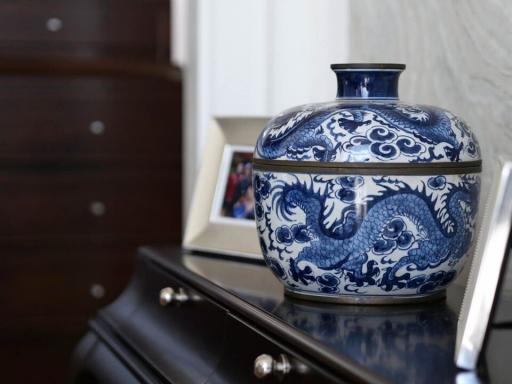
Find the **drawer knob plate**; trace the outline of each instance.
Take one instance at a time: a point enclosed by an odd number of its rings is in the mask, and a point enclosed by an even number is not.
[[[254,364],[254,375],[259,379],[267,377],[271,375],[281,377],[289,373],[291,369],[291,365],[289,360],[287,356],[283,354],[279,355],[278,359],[274,359],[271,355],[265,354],[261,354],[255,359]]]

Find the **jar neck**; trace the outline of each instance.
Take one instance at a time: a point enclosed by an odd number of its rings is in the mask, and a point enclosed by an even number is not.
[[[373,99],[398,100],[398,81],[402,70],[398,69],[333,69],[337,78],[337,94],[336,99]]]

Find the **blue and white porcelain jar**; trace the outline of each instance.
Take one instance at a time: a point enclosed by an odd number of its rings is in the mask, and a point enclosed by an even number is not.
[[[337,99],[333,102],[305,105],[287,110],[272,119],[260,135],[255,150],[253,180],[256,201],[255,212],[261,247],[266,263],[285,286],[287,293],[293,296],[328,301],[356,303],[399,303],[434,299],[443,296],[447,285],[460,273],[472,245],[479,199],[481,160],[478,143],[466,124],[458,117],[446,110],[430,106],[406,104],[398,100],[398,79],[405,66],[401,64],[336,64],[331,66],[338,79]]]

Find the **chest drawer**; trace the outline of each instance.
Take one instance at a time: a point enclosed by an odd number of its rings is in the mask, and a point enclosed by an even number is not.
[[[226,383],[276,383],[312,384],[319,383],[342,383],[342,381],[320,373],[301,359],[286,351],[273,341],[263,336],[251,327],[230,316],[228,325],[230,342],[227,347],[217,370],[207,383]],[[265,367],[271,370],[265,373]]]
[[[107,321],[130,347],[150,365],[158,368],[159,373],[169,382],[182,384],[204,383],[216,368],[224,351],[229,335],[226,312],[192,289],[156,267],[151,263],[140,259],[136,266],[137,274],[127,291],[114,303],[102,312],[101,318]],[[167,289],[185,296],[180,298],[175,297],[169,301],[165,301],[163,295]]]
[[[57,328],[55,325],[65,323],[70,328],[73,322],[79,322],[82,329],[86,328],[87,319],[93,316],[97,310],[113,300],[119,295],[128,283],[133,266],[133,261],[137,245],[124,244],[120,245],[110,244],[77,246],[73,244],[62,244],[58,247],[22,246],[3,247],[0,262],[0,301],[2,305],[2,315],[0,325],[2,332],[31,329]]]
[[[137,0],[133,1],[117,0],[53,0],[21,1],[7,0],[0,3],[0,54],[4,55],[67,55],[79,57],[95,57],[102,56],[152,60],[166,62],[169,56],[169,2],[164,0]]]
[[[181,228],[180,179],[179,173],[164,169],[159,171],[143,170],[96,170],[92,169],[53,171],[43,170],[29,171],[0,171],[0,242],[18,240],[23,241],[28,238],[47,237],[58,240],[66,237],[78,240],[82,237],[116,238],[120,240],[135,239],[141,243],[166,240],[171,242],[179,240]]]
[[[152,79],[84,77],[11,77],[1,76],[0,81],[0,158],[35,161],[47,159],[81,160],[100,159],[121,159],[138,163],[153,159],[170,162],[180,160],[181,126],[181,85],[175,82]]]

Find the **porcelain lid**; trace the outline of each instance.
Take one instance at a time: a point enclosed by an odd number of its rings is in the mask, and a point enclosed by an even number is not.
[[[480,162],[481,157],[478,142],[466,124],[459,118],[450,112],[440,108],[423,105],[409,105],[398,101],[398,77],[403,69],[402,65],[370,64],[365,69],[364,64],[339,65],[332,65],[338,80],[338,93],[336,102],[306,105],[287,110],[270,120],[258,139],[255,154],[255,159],[272,160],[321,162],[328,163],[379,163],[402,164]]]
[[[450,112],[433,107],[384,102],[350,103],[335,102],[329,104],[307,105],[286,111],[272,119],[259,137],[254,157],[269,160],[277,160],[366,163],[370,162],[413,163],[463,162],[480,160],[480,152],[478,144],[472,133],[464,122]]]

